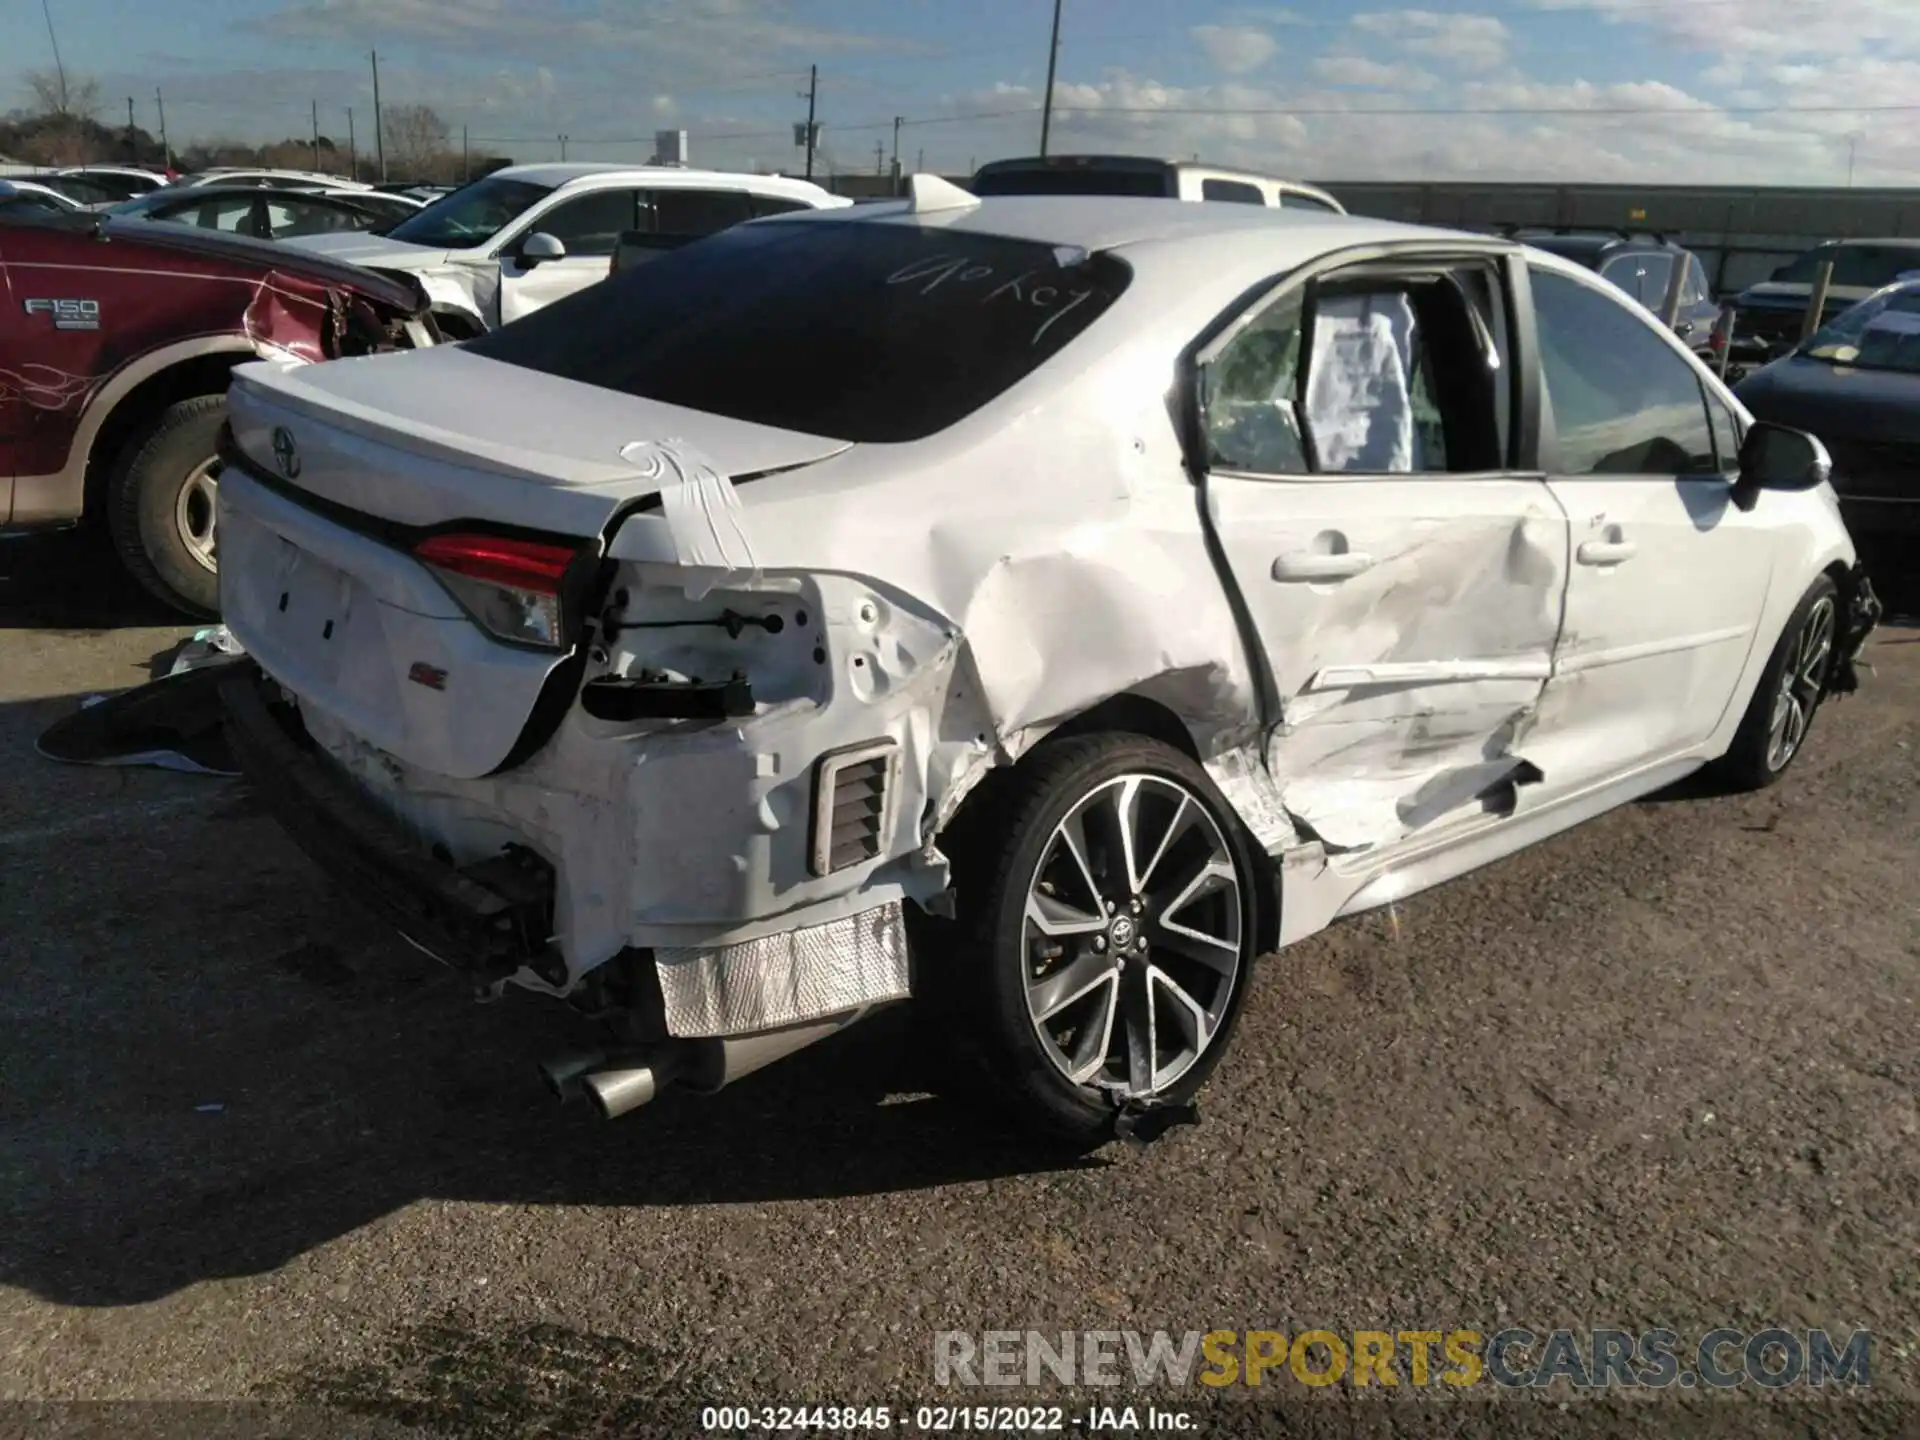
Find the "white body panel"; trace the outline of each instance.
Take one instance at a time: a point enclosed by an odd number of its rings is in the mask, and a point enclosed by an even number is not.
[[[481,519],[602,544],[630,597],[618,637],[594,653],[586,674],[746,672],[759,702],[752,715],[707,726],[596,721],[576,706],[531,759],[499,770],[553,660],[480,639],[420,564],[235,476],[222,591],[234,635],[298,698],[310,732],[371,794],[462,859],[483,858],[511,838],[542,853],[559,871],[559,937],[571,984],[625,947],[730,947],[940,896],[948,881],[939,833],[983,774],[1016,760],[1054,728],[1115,696],[1139,697],[1172,714],[1249,829],[1280,861],[1283,941],[1461,872],[1676,777],[1726,749],[1772,642],[1815,574],[1853,558],[1831,491],[1763,495],[1755,510],[1701,529],[1702,504],[1611,480],[1604,500],[1542,476],[1208,478],[1199,497],[1168,403],[1176,356],[1261,283],[1345,246],[1455,238],[1380,222],[1148,201],[994,201],[921,217],[879,206],[862,223],[957,227],[1121,253],[1134,280],[1091,331],[972,414],[919,442],[858,445],[679,409],[446,349],[292,370],[257,364],[237,370],[230,405],[239,448],[268,470],[279,428],[299,437],[299,488],[371,518],[415,526]],[[826,877],[808,870],[810,774],[825,752],[890,739],[900,759],[881,856]],[[1644,535],[1631,591],[1573,558],[1596,524]],[[779,633],[663,628],[722,608],[785,618]],[[313,577],[297,625],[278,606],[305,565]],[[402,683],[420,660],[450,672],[443,692]],[[1508,806],[1477,803],[1502,774],[1517,781]],[[1312,570],[1322,556],[1362,557],[1342,575]],[[1262,716],[1263,673],[1278,693],[1273,727]]]

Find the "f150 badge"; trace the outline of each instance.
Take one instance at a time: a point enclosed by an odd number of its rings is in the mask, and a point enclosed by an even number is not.
[[[28,315],[48,314],[52,316],[55,330],[70,331],[96,331],[100,329],[101,312],[99,302],[91,299],[57,299],[33,298],[25,300],[24,307]]]

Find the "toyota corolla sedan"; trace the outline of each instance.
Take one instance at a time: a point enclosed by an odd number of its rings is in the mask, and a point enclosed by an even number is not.
[[[549,1079],[617,1115],[671,1087],[710,1091],[894,1002],[912,1000],[1017,1119],[1077,1146],[1178,1118],[1227,1049],[1255,960],[1346,916],[1401,899],[1712,765],[1729,786],[1769,786],[1791,766],[1826,695],[1847,690],[1876,610],[1812,437],[1753,419],[1647,310],[1582,266],[1505,241],[1344,217],[1115,198],[979,198],[919,176],[905,202],[758,220],[674,251],[466,345],[303,368],[256,363],[236,371],[221,501],[223,614],[251,657],[223,680],[235,753],[298,843],[419,946],[481,980],[560,996],[608,1022],[604,1050],[550,1061]]]

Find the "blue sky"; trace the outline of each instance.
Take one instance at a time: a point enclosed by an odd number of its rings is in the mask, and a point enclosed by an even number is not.
[[[1054,148],[1192,155],[1318,178],[1556,178],[1843,183],[1851,155],[1860,183],[1920,183],[1920,0],[1425,0],[1416,9],[1379,3],[1228,4],[1210,0],[1065,0]],[[869,171],[901,115],[903,160],[945,170],[1036,148],[1051,0],[375,0],[48,0],[68,71],[100,80],[106,117],[124,116],[127,94],[150,129],[159,87],[173,139],[306,135],[310,100],[319,100],[322,132],[345,139],[349,105],[363,143],[372,129],[367,51],[379,48],[385,102],[425,102],[482,146],[526,160],[555,157],[566,132],[569,158],[644,160],[656,128],[686,128],[696,164],[790,167],[808,64],[820,65],[820,114],[832,165]],[[19,0],[0,11],[1,106],[25,103],[24,70],[51,64],[46,27],[35,0]]]

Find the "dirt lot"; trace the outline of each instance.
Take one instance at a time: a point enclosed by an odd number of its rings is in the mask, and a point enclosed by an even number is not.
[[[1874,1397],[1685,1409],[1676,1395],[1624,1407],[1556,1390],[1548,1403],[1374,1401],[1343,1388],[1161,1394],[1210,1429],[1274,1433],[1687,1433],[1801,1434],[1914,1433],[1920,1385],[1920,629],[1883,629],[1863,695],[1823,711],[1806,755],[1785,785],[1755,798],[1664,794],[1382,915],[1350,923],[1264,964],[1229,1063],[1204,1096],[1201,1126],[1066,1166],[1013,1145],[924,1070],[900,1023],[876,1022],[708,1101],[668,1102],[607,1126],[552,1104],[532,1062],[580,1035],[563,1009],[528,998],[485,1006],[333,894],[234,782],[150,772],[63,769],[34,756],[33,737],[84,694],[135,684],[188,633],[129,599],[75,542],[0,542],[0,1200],[0,1398],[320,1402],[357,1421],[510,1435],[661,1426],[696,1434],[701,1402],[915,1403],[984,1397],[932,1389],[932,1334],[947,1329],[1415,1329],[1812,1327],[1875,1331]],[[225,1413],[124,1409],[121,1421]]]

